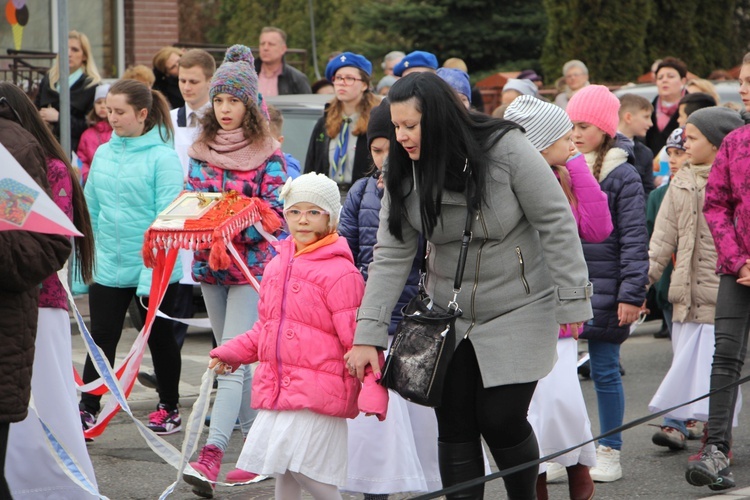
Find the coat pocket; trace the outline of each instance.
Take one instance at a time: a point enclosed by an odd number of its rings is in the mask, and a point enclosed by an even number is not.
[[[525,275],[525,263],[522,252],[520,246],[516,246],[515,249],[516,254],[519,266],[519,278],[524,288],[526,294],[529,295],[530,293],[530,287]]]

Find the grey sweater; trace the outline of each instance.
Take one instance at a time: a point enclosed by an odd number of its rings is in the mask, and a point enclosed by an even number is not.
[[[473,239],[470,244],[462,287],[458,300],[464,315],[456,322],[457,342],[467,337],[474,345],[485,387],[534,381],[544,377],[551,369],[556,359],[556,343],[560,324],[585,321],[593,317],[590,302],[591,288],[574,218],[567,200],[551,168],[520,131],[511,131],[493,147],[487,185],[487,204],[482,206],[473,223]],[[385,192],[380,215],[380,225],[364,298],[359,310],[355,344],[387,347],[390,314],[403,288],[416,252],[421,225],[418,196],[412,191],[406,197],[407,216],[402,222],[404,242],[398,240],[388,231],[389,195]],[[441,217],[428,243],[427,290],[437,304],[446,307],[452,296],[453,284],[466,214],[466,200],[462,193],[444,191]],[[404,193],[408,192],[408,180],[403,183]]]

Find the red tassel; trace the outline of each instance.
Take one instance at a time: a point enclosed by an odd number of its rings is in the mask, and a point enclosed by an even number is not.
[[[155,264],[155,260],[151,243],[150,231],[147,231],[144,237],[144,240],[142,248],[142,252],[144,264],[147,268],[154,268]]]
[[[222,238],[216,237],[212,243],[208,261],[210,269],[217,271],[228,269],[231,264],[231,260],[226,248],[225,244]]]

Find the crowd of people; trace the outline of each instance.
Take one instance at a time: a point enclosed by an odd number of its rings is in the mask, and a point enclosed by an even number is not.
[[[737,381],[747,348],[750,319],[750,222],[745,114],[721,104],[709,81],[689,78],[686,64],[672,56],[656,61],[653,72],[659,94],[652,101],[590,82],[585,62],[571,59],[562,68],[561,92],[551,102],[540,95],[541,76],[528,69],[504,85],[500,107],[488,114],[462,59],[439,60],[430,51],[390,52],[382,60],[383,77],[376,82],[371,60],[350,50],[331,54],[322,81],[313,82],[285,61],[286,33],[270,26],[260,31],[258,58],[243,44],[229,47],[220,66],[206,50],[165,47],[154,56],[152,68],[134,65],[114,84],[102,84],[86,35],[69,32],[72,157],[59,146],[59,72],[56,64],[43,79],[34,102],[10,83],[0,83],[0,141],[84,234],[74,239],[23,231],[0,232],[3,259],[1,344],[0,435],[0,498],[85,498],[80,486],[64,474],[47,447],[39,418],[49,426],[96,488],[96,479],[83,434],[97,423],[102,396],[85,392],[78,398],[73,377],[64,265],[69,257],[75,280],[88,284],[92,337],[112,365],[131,300],[145,321],[152,273],[142,260],[143,233],[181,192],[216,193],[234,191],[267,205],[273,235],[250,225],[232,240],[243,264],[260,284],[259,292],[236,262],[217,271],[209,251],[181,251],[159,308],[176,319],[192,316],[193,288],[200,286],[216,344],[207,357],[218,378],[207,439],[184,479],[198,496],[211,499],[220,480],[223,458],[237,424],[244,443],[238,463],[220,481],[249,484],[274,476],[276,498],[341,499],[340,491],[361,492],[366,500],[383,500],[396,493],[440,490],[487,474],[487,450],[500,469],[509,469],[593,438],[577,371],[579,345],[586,340],[601,432],[614,431],[598,442],[503,477],[509,499],[547,499],[547,482],[567,475],[571,500],[594,498],[596,484],[622,479],[624,392],[619,348],[648,307],[660,307],[675,356],[648,409],[656,413]],[[378,382],[404,307],[422,285],[436,305],[456,301],[462,310],[440,405],[433,409],[411,403]],[[687,461],[686,481],[718,491],[735,486],[730,466],[733,428],[742,404],[736,388],[669,412],[652,439],[655,445],[681,451],[689,439],[702,439],[703,447]],[[148,338],[155,373],[141,372],[137,380],[159,393],[146,427],[160,436],[182,431],[179,384],[186,324],[157,317]],[[284,153],[283,116],[265,100],[278,94],[331,93],[331,99],[310,135],[306,159]],[[466,224],[471,225],[462,290],[455,290],[453,278]],[[750,113],[750,53],[740,67],[740,95]],[[482,499],[485,486],[475,485],[447,498]],[[99,378],[89,357],[81,374],[84,384]]]

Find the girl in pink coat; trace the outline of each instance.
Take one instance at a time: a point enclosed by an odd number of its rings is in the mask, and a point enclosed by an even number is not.
[[[238,468],[276,477],[275,497],[279,499],[300,498],[302,488],[320,499],[341,499],[338,489],[347,482],[347,418],[354,418],[361,412],[385,419],[388,397],[386,389],[379,385],[369,370],[362,385],[342,357],[352,347],[358,307],[364,291],[364,280],[354,264],[347,242],[336,233],[340,208],[340,194],[336,183],[322,174],[310,173],[286,182],[280,196],[284,203],[284,214],[292,237],[275,244],[278,255],[267,265],[260,291],[259,318],[251,330],[212,350],[210,366],[220,373],[236,370],[240,365],[259,362],[252,383],[252,406],[259,410],[237,464]]]
[[[96,90],[94,106],[87,116],[87,120],[90,125],[81,136],[76,154],[81,162],[81,172],[83,183],[86,183],[91,164],[95,153],[99,146],[104,143],[109,142],[113,129],[109,123],[106,105],[106,96],[110,88],[110,84],[103,84],[98,86]]]
[[[583,155],[577,153],[571,140],[573,126],[564,109],[531,96],[520,96],[514,100],[505,112],[505,118],[521,125],[526,131],[526,136],[552,167],[568,199],[578,227],[579,235],[584,240],[595,243],[603,241],[609,236],[613,228],[607,197],[590,171]],[[558,360],[550,373],[538,382],[529,410],[529,420],[537,436],[542,456],[556,452],[592,438],[589,420],[577,373],[577,343],[569,332],[561,329],[557,348]],[[547,500],[546,481],[568,474],[570,499],[590,499],[595,491],[588,469],[596,464],[596,452],[593,442],[557,458],[546,471],[542,470],[537,482],[537,499]]]

